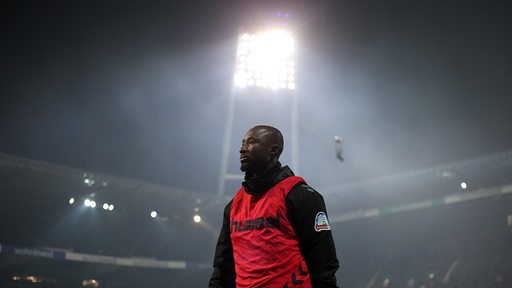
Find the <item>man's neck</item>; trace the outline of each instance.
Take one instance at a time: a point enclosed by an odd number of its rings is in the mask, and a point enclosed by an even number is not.
[[[246,176],[248,176],[252,178],[260,177],[268,173],[268,171],[272,170],[276,164],[278,162],[276,161],[271,163],[270,163],[263,169],[258,170],[260,171],[247,171]]]

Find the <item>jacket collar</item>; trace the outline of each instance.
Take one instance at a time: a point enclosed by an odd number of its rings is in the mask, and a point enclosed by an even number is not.
[[[263,174],[259,176],[255,177],[251,177],[246,174],[245,176],[245,180],[242,184],[246,192],[253,195],[256,194],[260,194],[265,192],[287,177],[294,175],[293,171],[287,166],[281,166],[281,164],[278,160],[278,162]]]

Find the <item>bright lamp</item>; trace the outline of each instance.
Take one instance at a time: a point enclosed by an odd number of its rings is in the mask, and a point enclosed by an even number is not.
[[[284,31],[279,30],[275,30],[270,32],[261,34],[249,34],[245,33],[239,36],[235,77],[235,84],[239,87],[254,86],[272,89],[295,89],[295,63],[293,59],[294,51],[294,41],[290,34]]]

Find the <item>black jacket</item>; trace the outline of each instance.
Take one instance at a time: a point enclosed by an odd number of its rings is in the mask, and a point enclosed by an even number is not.
[[[288,194],[286,202],[287,215],[298,238],[300,248],[308,267],[313,288],[333,288],[337,287],[335,274],[339,266],[331,231],[316,232],[314,228],[315,218],[318,212],[322,211],[327,213],[323,197],[316,191],[306,184],[297,184]],[[235,272],[232,245],[230,235],[230,216],[231,200],[224,209],[223,225],[217,243],[213,265],[214,269],[209,284],[209,288],[228,288],[235,287]],[[279,161],[273,168],[261,177],[251,179],[247,177],[242,184],[248,193],[252,194],[263,193],[285,178],[294,175],[291,169],[287,166],[281,167]]]

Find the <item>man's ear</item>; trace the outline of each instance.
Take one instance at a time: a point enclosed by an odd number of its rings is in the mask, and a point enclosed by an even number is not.
[[[279,155],[280,148],[278,144],[273,144],[269,146],[270,150],[270,153],[273,155]]]

